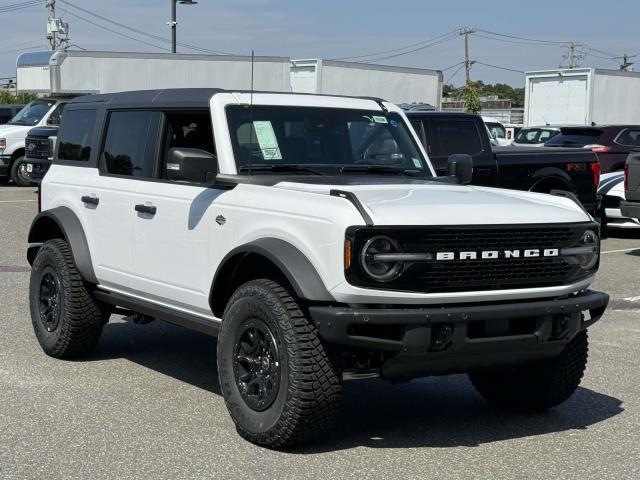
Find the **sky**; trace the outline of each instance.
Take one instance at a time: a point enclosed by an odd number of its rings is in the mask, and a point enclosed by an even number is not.
[[[607,2],[587,0],[486,2],[475,0],[436,1],[424,0],[324,0],[312,2],[301,0],[199,0],[198,5],[178,5],[178,41],[209,50],[237,54],[275,55],[295,58],[320,58],[331,59],[349,57],[384,64],[444,70],[444,80],[458,86],[464,82],[464,69],[460,68],[464,57],[463,37],[449,33],[468,26],[477,30],[469,38],[470,58],[478,63],[472,65],[471,78],[489,83],[502,82],[517,87],[525,85],[523,71],[559,67],[564,49],[557,42],[576,42],[585,44],[586,57],[580,61],[580,66],[618,69],[618,62],[609,58],[626,53],[640,55],[640,36],[638,32],[640,0],[611,0]],[[170,18],[170,2],[163,0],[72,0],[70,5],[64,0],[57,0],[57,15],[69,23],[71,43],[85,49],[94,50],[161,52],[170,50],[170,30],[166,23]],[[4,38],[0,48],[0,78],[15,76],[15,62],[20,50],[47,50],[46,33],[47,12],[44,3],[13,11],[5,11],[8,5],[35,3],[24,0],[0,0],[0,30]],[[92,13],[152,35],[145,36],[107,22]],[[184,46],[178,46],[178,53],[198,53]],[[97,25],[122,33],[132,38],[124,37]],[[364,57],[377,52],[387,52],[374,56]],[[514,36],[532,40],[518,40]],[[640,71],[639,58],[636,70]]]

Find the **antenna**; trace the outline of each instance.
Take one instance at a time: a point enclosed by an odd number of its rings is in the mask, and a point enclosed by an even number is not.
[[[254,80],[254,50],[252,50],[251,55],[251,71],[250,94],[249,118],[250,122],[249,153],[249,162],[248,166],[249,176],[250,178],[252,176],[252,172],[253,138],[253,132],[254,128],[253,121],[253,102]]]

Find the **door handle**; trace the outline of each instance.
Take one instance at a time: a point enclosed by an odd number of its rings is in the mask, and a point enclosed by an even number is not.
[[[155,215],[157,211],[157,210],[156,206],[150,205],[140,204],[138,204],[134,207],[136,212],[149,214],[151,215]]]
[[[86,204],[89,204],[97,206],[99,203],[99,199],[97,196],[93,195],[85,195],[81,197],[81,201]]]

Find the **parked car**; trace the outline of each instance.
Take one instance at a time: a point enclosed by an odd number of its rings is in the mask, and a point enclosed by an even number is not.
[[[560,133],[545,143],[545,147],[563,147],[588,149],[598,154],[602,173],[617,171],[623,171],[628,154],[635,148],[640,147],[640,125],[610,125],[608,126],[582,126],[560,127]]]
[[[38,184],[44,176],[52,163],[55,146],[55,142],[58,131],[58,126],[43,126],[32,128],[29,132],[25,140],[25,176],[33,183]]]
[[[29,103],[22,109],[5,125],[0,125],[0,177],[8,177],[18,186],[30,186],[30,180],[26,172],[25,149],[25,140],[28,133],[34,126],[58,125],[67,99],[41,98]]]
[[[478,392],[495,405],[529,412],[548,409],[567,400],[577,390],[587,364],[588,328],[603,317],[609,296],[589,289],[599,268],[599,226],[572,198],[468,185],[474,164],[469,155],[452,155],[446,177],[438,177],[404,113],[392,103],[366,98],[229,91],[202,88],[131,92],[80,98],[68,105],[60,130],[54,162],[39,188],[41,210],[29,229],[27,257],[32,266],[29,294],[33,330],[42,350],[54,358],[80,358],[92,353],[114,308],[125,309],[142,324],[155,317],[218,337],[215,351],[221,393],[240,436],[267,448],[285,448],[309,442],[329,428],[337,413],[344,374],[378,373],[391,383],[432,375],[467,373]]]
[[[626,161],[624,173],[625,178],[624,183],[624,188],[625,200],[621,202],[621,212],[623,216],[635,219],[640,219],[640,149],[637,149],[630,153]]]
[[[511,144],[512,146],[523,147],[543,147],[546,142],[560,133],[560,127],[544,126],[538,127],[524,127],[516,134]]]
[[[507,146],[510,144],[510,140],[507,137],[507,131],[505,126],[497,119],[493,117],[481,116],[487,127],[491,137],[495,142],[497,146]]]
[[[499,147],[492,148],[490,138],[482,119],[478,115],[450,112],[406,112],[427,151],[438,175],[446,175],[448,156],[457,153],[463,153],[471,155],[474,161],[473,184],[545,193],[549,193],[553,190],[564,190],[574,193],[589,212],[595,214],[597,203],[596,191],[600,175],[598,159],[594,153],[581,150]]]
[[[605,226],[609,229],[634,229],[640,227],[640,222],[637,218],[630,217],[622,213],[621,205],[625,198],[625,191],[624,184],[625,176],[624,172],[610,172],[602,175],[598,193],[601,197],[601,204],[600,217],[603,228]]]
[[[0,104],[0,125],[5,124],[11,120],[24,106],[23,104]]]

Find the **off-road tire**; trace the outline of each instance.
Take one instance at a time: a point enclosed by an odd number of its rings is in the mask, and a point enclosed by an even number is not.
[[[240,435],[254,444],[273,449],[282,449],[300,445],[315,439],[329,429],[333,422],[341,394],[341,376],[332,364],[313,324],[308,320],[295,296],[286,285],[265,278],[248,282],[237,289],[227,304],[218,338],[217,362],[220,385],[227,407]],[[251,408],[242,396],[234,374],[234,355],[238,336],[252,318],[260,319],[271,330],[278,348],[280,360],[280,379],[275,400],[265,411],[259,411]]]
[[[89,287],[84,281],[75,264],[71,250],[66,242],[60,239],[45,241],[34,260],[30,280],[30,308],[33,327],[39,343],[46,354],[52,357],[63,359],[79,358],[87,355],[93,351],[100,337],[104,325],[109,319],[109,308],[95,299]],[[43,278],[47,274],[52,276],[59,286],[59,310],[58,323],[55,329],[49,332],[41,316],[41,293]]]
[[[586,367],[588,355],[588,340],[587,331],[582,331],[564,349],[558,357],[517,367],[485,370],[469,374],[470,379],[477,391],[488,401],[499,406],[511,409],[526,411],[542,411],[560,404],[568,399],[579,386]]]
[[[11,164],[10,171],[10,177],[15,186],[26,187],[31,185],[31,183],[28,179],[23,177],[20,173],[20,169],[21,165],[25,164],[26,160],[24,156],[16,158]]]

